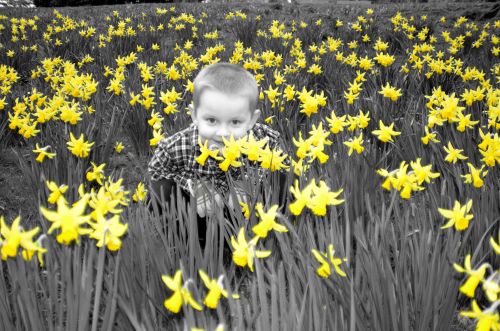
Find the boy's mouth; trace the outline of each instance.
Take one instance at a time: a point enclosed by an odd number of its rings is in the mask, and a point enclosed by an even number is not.
[[[224,143],[221,141],[217,141],[211,140],[209,143],[209,149],[213,150],[215,149],[219,149],[224,147]]]

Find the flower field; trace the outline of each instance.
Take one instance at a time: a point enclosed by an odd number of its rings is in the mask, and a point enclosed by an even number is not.
[[[483,3],[473,5],[367,7],[281,4],[253,6],[219,4],[135,5],[47,9],[0,9],[0,155],[14,154],[18,181],[0,188],[0,202],[15,190],[31,201],[14,213],[5,204],[0,212],[0,330],[463,330],[500,330],[499,222],[500,218],[500,19],[485,14],[491,5]],[[251,199],[225,217],[215,215],[208,218],[206,247],[199,247],[195,205],[186,208],[180,203],[163,212],[148,203],[149,180],[146,166],[160,140],[188,126],[194,76],[206,65],[220,61],[238,63],[254,74],[260,89],[261,120],[282,134],[283,150],[271,150],[264,141],[230,139],[218,154],[202,145],[198,163],[214,158],[224,172],[250,160],[258,163],[266,175],[260,183],[249,171],[245,185]],[[286,173],[285,199],[279,199],[279,173]]]

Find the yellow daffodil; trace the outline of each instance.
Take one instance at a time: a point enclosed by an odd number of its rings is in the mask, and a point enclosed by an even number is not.
[[[436,133],[434,132],[429,132],[429,129],[426,125],[425,130],[426,135],[422,137],[421,138],[422,143],[425,145],[426,145],[431,141],[437,143],[441,142],[436,138]]]
[[[254,137],[252,132],[250,132],[247,139],[242,140],[241,149],[244,154],[246,154],[249,161],[258,161],[259,157],[263,150],[265,145],[268,143],[268,138],[256,141]]]
[[[335,252],[332,244],[329,244],[327,253],[320,252],[314,249],[311,250],[312,253],[316,260],[322,265],[316,270],[318,275],[324,278],[328,278],[331,274],[330,262],[333,266],[335,271],[339,276],[343,277],[347,276],[345,272],[341,269],[340,270],[340,265],[343,261],[347,261],[347,259],[336,258],[334,254]]]
[[[468,158],[460,153],[464,151],[461,149],[456,149],[452,146],[451,142],[448,142],[447,147],[443,145],[443,149],[447,152],[447,156],[445,157],[445,161],[455,164],[458,160],[464,160]]]
[[[165,308],[174,313],[178,313],[183,304],[185,305],[189,305],[196,310],[201,311],[202,309],[201,305],[195,301],[187,287],[192,281],[188,280],[183,286],[182,281],[182,270],[177,270],[173,278],[167,275],[162,275],[162,280],[168,288],[174,292],[172,296],[164,301]]]
[[[266,213],[263,209],[263,205],[259,201],[255,207],[257,214],[261,221],[251,229],[256,235],[256,236],[260,238],[266,238],[269,231],[272,230],[279,232],[286,232],[288,231],[286,227],[282,225],[277,223],[275,219],[277,215],[277,210],[279,206],[274,204]]]
[[[377,53],[375,57],[374,58],[377,62],[379,64],[384,67],[388,67],[389,66],[395,61],[395,57],[392,55],[385,53]]]
[[[482,139],[481,143],[478,144],[479,152],[483,155],[482,162],[491,167],[495,166],[498,162],[500,165],[500,139],[498,133],[492,134],[494,133],[483,133],[481,129],[479,129],[479,133]]]
[[[288,165],[286,163],[287,158],[288,160],[288,155],[283,153],[284,152],[276,148],[271,150],[268,145],[263,149],[261,150],[259,155],[258,162],[260,162],[260,166],[265,169],[268,169],[273,172],[278,171],[282,169],[288,169]]]
[[[333,143],[328,139],[330,132],[326,130],[323,129],[323,124],[321,121],[317,127],[315,124],[312,124],[312,128],[309,132],[309,139],[314,146],[318,146],[319,144],[330,145]]]
[[[405,199],[409,199],[412,192],[422,190],[424,187],[419,186],[417,176],[414,172],[407,172],[408,165],[404,160],[400,165],[399,169],[396,171],[395,175],[391,180],[391,184],[394,188],[400,192],[401,198]]]
[[[332,109],[331,116],[326,118],[326,121],[329,123],[330,127],[330,132],[334,134],[337,134],[343,131],[344,127],[349,125],[346,121],[346,115],[341,116],[337,117],[334,111]]]
[[[473,184],[473,186],[477,188],[481,188],[482,187],[484,183],[483,179],[486,175],[488,172],[488,170],[483,170],[485,166],[484,165],[479,168],[474,167],[471,163],[467,163],[468,167],[469,167],[470,173],[461,176],[464,180],[465,185],[466,184]]]
[[[117,153],[121,153],[124,147],[123,143],[121,141],[117,141],[115,144],[114,149]]]
[[[239,201],[239,203],[241,207],[244,218],[248,220],[250,216],[250,210],[248,204],[242,201]]]
[[[460,132],[465,132],[465,129],[468,128],[470,129],[474,127],[474,125],[478,124],[479,122],[478,120],[474,121],[470,119],[472,114],[464,115],[463,113],[459,112],[456,117],[453,121],[454,122],[458,122],[457,129]]]
[[[93,190],[90,196],[89,205],[93,210],[90,215],[92,219],[96,220],[99,215],[105,216],[109,213],[115,214],[119,214],[124,210],[117,208],[120,204],[120,200],[111,196],[105,187],[101,186],[96,194]]]
[[[233,247],[233,260],[235,264],[239,266],[244,267],[248,265],[249,269],[253,272],[253,266],[255,258],[263,258],[268,257],[271,253],[271,251],[264,251],[256,250],[255,247],[260,237],[254,237],[248,242],[245,237],[244,228],[240,228],[238,235],[237,240],[231,235],[231,244]]]
[[[201,154],[195,158],[196,162],[202,166],[204,166],[208,158],[211,157],[214,159],[219,161],[223,159],[222,157],[218,156],[219,150],[217,149],[213,149],[213,150],[208,147],[208,140],[206,140],[202,145],[201,140],[201,139],[199,138],[198,142],[200,149]]]
[[[133,106],[141,100],[141,95],[139,94],[134,94],[132,91],[130,94],[131,99],[129,100],[129,104]]]
[[[461,311],[460,314],[462,316],[477,319],[476,330],[481,331],[500,330],[500,316],[497,311],[498,302],[494,303],[490,309],[481,310],[475,299],[472,302],[472,311]]]
[[[468,228],[470,220],[474,218],[473,214],[466,214],[471,210],[472,206],[472,200],[468,200],[466,204],[462,206],[458,201],[455,201],[453,209],[449,210],[441,208],[438,208],[438,210],[441,215],[449,220],[445,225],[440,228],[444,229],[448,228],[454,225],[457,231],[462,231]]]
[[[321,253],[314,249],[311,250],[311,251],[313,255],[316,259],[321,265],[318,267],[316,271],[319,276],[324,278],[328,278],[331,274],[331,269],[326,257],[324,253]]]
[[[440,175],[440,173],[434,173],[430,170],[432,170],[432,164],[426,165],[425,166],[421,165],[421,160],[422,159],[418,158],[414,161],[410,161],[410,165],[414,172],[416,176],[417,180],[417,182],[420,186],[423,182],[430,183],[431,179],[438,178]]]
[[[487,269],[487,264],[482,264],[478,269],[472,269],[471,262],[471,256],[469,253],[465,258],[463,267],[455,263],[454,262],[453,266],[455,270],[460,273],[465,273],[468,277],[464,284],[460,288],[460,292],[461,292],[470,298],[473,298],[477,287],[483,279]]]
[[[51,148],[51,145],[40,148],[37,142],[33,151],[34,153],[38,153],[38,155],[36,159],[36,162],[42,163],[43,162],[45,157],[46,157],[49,159],[53,159],[56,155],[56,153],[51,153],[47,151]]]
[[[287,85],[284,91],[283,92],[284,97],[285,95],[286,101],[290,101],[294,99],[296,91],[295,90],[295,86],[293,85]]]
[[[224,288],[222,283],[223,279],[223,274],[217,279],[211,279],[204,271],[200,269],[199,274],[202,280],[209,291],[208,292],[203,302],[208,308],[212,309],[216,309],[221,296],[228,298],[228,293]],[[233,294],[232,297],[234,299],[239,299],[239,294]]]
[[[92,170],[87,172],[86,175],[86,180],[90,182],[95,181],[100,185],[102,185],[102,180],[104,177],[104,167],[107,165],[104,163],[98,166],[93,162],[91,162],[92,168]]]
[[[359,136],[354,138],[353,140],[352,138],[348,141],[344,141],[343,144],[348,147],[349,147],[348,153],[349,157],[355,150],[358,154],[360,154],[364,151],[363,142],[364,142],[363,137],[363,133],[361,132]]]
[[[394,87],[390,86],[390,85],[388,82],[386,85],[382,87],[382,90],[378,92],[378,93],[383,95],[385,98],[389,98],[393,101],[397,101],[398,98],[402,95],[401,90],[402,89],[397,89]]]
[[[300,190],[298,180],[295,180],[294,185],[290,187],[290,191],[296,200],[289,205],[289,208],[293,215],[299,216],[302,211],[310,202],[313,187],[312,182],[308,185],[302,190]]]
[[[322,164],[326,163],[329,158],[329,154],[328,156],[324,151],[324,142],[322,141],[316,146],[312,146],[310,151],[309,154],[310,158],[309,163],[312,163],[315,159],[316,161],[317,158],[321,165]]]
[[[385,125],[382,121],[383,120],[379,120],[379,129],[377,130],[373,130],[372,133],[374,135],[381,141],[385,143],[391,141],[389,142],[393,142],[393,137],[401,134],[401,132],[396,131],[393,129],[394,125],[394,123],[392,123],[388,126]]]
[[[128,224],[124,224],[120,223],[120,219],[119,215],[115,215],[110,219],[105,219],[102,214],[98,213],[97,220],[96,222],[88,222],[93,229],[93,230],[88,236],[96,240],[96,246],[100,248],[104,245],[111,251],[116,251],[120,249],[122,244],[120,237],[124,235],[128,228]]]
[[[67,144],[68,148],[71,152],[74,155],[81,158],[85,158],[88,157],[91,148],[94,144],[94,142],[90,143],[84,140],[84,137],[83,132],[77,140],[74,136],[72,132],[70,132],[70,140]]]
[[[64,198],[63,194],[68,190],[68,186],[63,184],[63,185],[58,186],[55,182],[50,181],[46,181],[46,184],[51,193],[49,194],[48,201],[49,203],[54,204],[61,198],[64,199]]]
[[[20,134],[26,139],[28,139],[34,136],[37,136],[35,135],[41,131],[37,129],[36,128],[38,124],[36,121],[31,123],[26,122],[22,124],[21,128],[19,130],[19,134]]]
[[[56,229],[60,229],[60,233],[56,237],[57,241],[62,244],[69,245],[75,240],[78,244],[80,235],[86,235],[92,232],[92,229],[80,227],[83,225],[87,224],[90,219],[90,215],[84,215],[88,200],[88,196],[85,196],[77,202],[72,207],[68,207],[67,203],[63,198],[59,198],[57,202],[57,211],[52,211],[40,206],[40,210],[43,216],[52,223],[47,233],[50,234]]]
[[[120,178],[114,182],[108,177],[107,181],[104,184],[105,191],[105,195],[111,199],[112,200],[116,200],[119,204],[123,206],[127,206],[128,204],[128,200],[127,196],[129,193],[129,191],[126,191],[122,185],[123,179],[124,178]]]
[[[144,186],[145,185],[141,182],[139,182],[136,189],[134,194],[133,194],[132,198],[134,202],[144,201],[145,200],[147,195],[147,191]]]
[[[263,94],[267,95],[268,100],[270,101],[273,106],[276,103],[277,99],[281,94],[282,93],[278,92],[278,88],[277,86],[274,90],[271,85],[269,88],[263,92],[265,93]]]
[[[293,143],[297,148],[296,152],[296,156],[301,159],[306,157],[309,152],[311,148],[311,142],[309,139],[305,140],[303,139],[302,134],[300,131],[299,134],[298,140],[293,137],[292,138]]]
[[[155,146],[164,138],[164,134],[162,133],[161,129],[157,130],[153,130],[153,139],[152,137],[149,141],[150,146]]]
[[[307,206],[313,213],[314,215],[321,216],[326,216],[327,206],[333,206],[338,205],[343,203],[345,200],[336,198],[343,192],[343,189],[339,189],[339,190],[335,192],[331,192],[328,186],[324,181],[320,181],[319,186],[313,185],[312,192],[312,196]]]
[[[299,159],[298,161],[292,160],[292,165],[294,172],[295,175],[300,177],[306,171],[310,168],[310,165],[308,164],[304,164],[303,159]]]
[[[356,116],[357,126],[361,129],[363,129],[367,127],[370,121],[370,113],[368,110],[366,114],[361,110],[360,109],[357,118]]]
[[[243,164],[238,160],[241,155],[241,141],[236,141],[232,135],[229,140],[223,139],[224,145],[225,145],[222,151],[223,157],[223,161],[219,165],[220,169],[226,172],[230,166],[239,167]]]
[[[359,95],[359,93],[354,93],[351,91],[344,91],[344,97],[346,100],[348,104],[354,104],[354,101],[358,99]]]

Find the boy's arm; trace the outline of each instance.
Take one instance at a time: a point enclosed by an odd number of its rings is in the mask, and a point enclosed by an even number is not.
[[[184,191],[192,193],[192,175],[182,168],[182,164],[179,164],[178,151],[172,148],[172,147],[175,142],[170,142],[167,140],[160,142],[153,156],[148,165],[148,170],[152,183],[158,182],[163,179],[172,180]]]

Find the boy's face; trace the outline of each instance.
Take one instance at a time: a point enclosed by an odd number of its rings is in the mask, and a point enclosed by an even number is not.
[[[200,137],[202,141],[208,140],[208,145],[220,148],[224,146],[222,138],[229,139],[231,135],[236,139],[245,136],[255,123],[260,113],[259,109],[250,111],[248,98],[244,96],[234,95],[228,95],[215,89],[206,89],[201,93],[199,105],[196,110],[192,112],[192,116],[193,122],[197,125]]]

